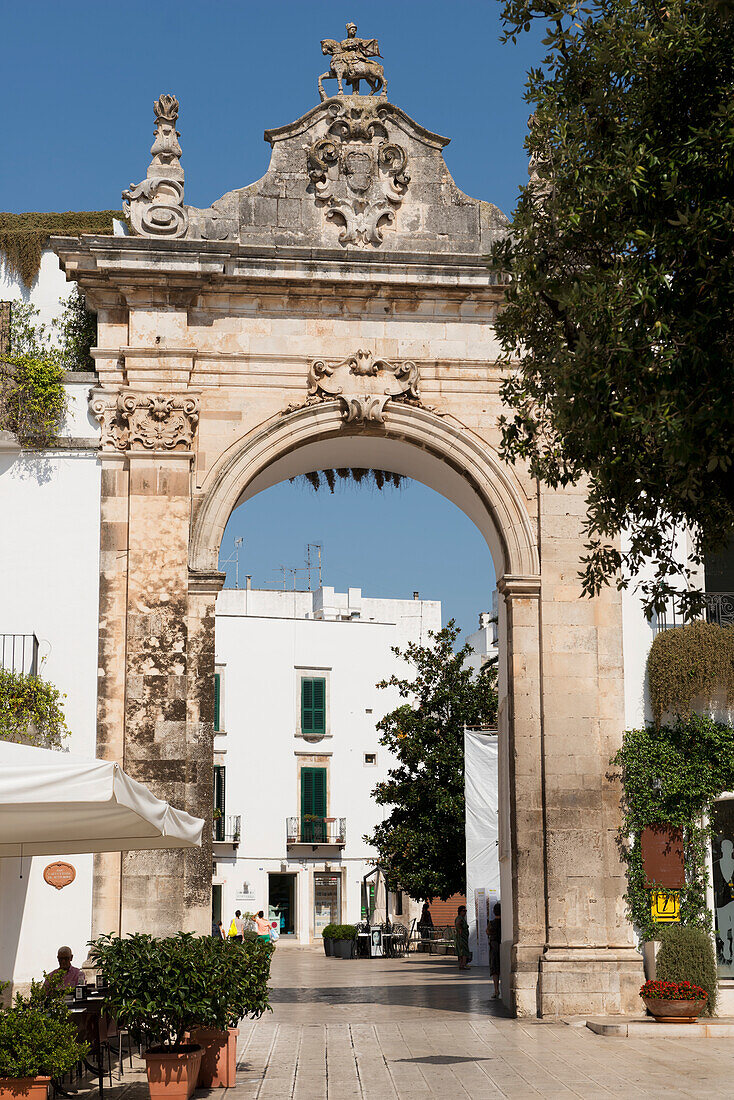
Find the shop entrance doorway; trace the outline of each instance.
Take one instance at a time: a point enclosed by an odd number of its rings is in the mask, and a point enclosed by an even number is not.
[[[314,873],[314,936],[317,942],[320,940],[322,931],[328,924],[341,924],[341,878],[339,874],[319,873]]]
[[[269,874],[269,920],[278,920],[279,935],[291,935],[295,933],[295,898],[296,894],[295,887],[296,874],[286,874]]]

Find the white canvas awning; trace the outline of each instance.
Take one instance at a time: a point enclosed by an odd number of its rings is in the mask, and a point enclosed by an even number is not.
[[[68,854],[167,848],[192,848],[200,846],[204,821],[176,809],[156,797],[142,784],[130,778],[117,763],[79,757],[62,752],[0,741],[0,857]]]

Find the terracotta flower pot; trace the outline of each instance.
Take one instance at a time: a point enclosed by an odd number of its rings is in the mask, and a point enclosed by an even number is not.
[[[188,1100],[197,1086],[198,1075],[203,1053],[201,1046],[192,1044],[186,1049],[174,1051],[170,1050],[149,1050],[144,1052],[150,1095],[152,1100]]]
[[[236,1049],[239,1028],[230,1028],[226,1031],[210,1028],[195,1028],[191,1034],[192,1041],[200,1045],[203,1051],[196,1087],[203,1088],[233,1087],[236,1082]]]
[[[13,1078],[0,1078],[0,1100],[46,1100],[51,1076],[35,1076],[37,1077]]]
[[[649,1011],[655,1018],[656,1022],[667,1023],[694,1023],[704,1010],[706,1006],[706,999],[694,1000],[665,999],[661,998],[643,997],[644,1002]]]

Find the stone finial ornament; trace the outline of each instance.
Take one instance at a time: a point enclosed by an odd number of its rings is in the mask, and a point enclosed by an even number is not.
[[[319,93],[322,101],[328,98],[322,82],[326,79],[336,79],[339,95],[344,95],[343,81],[351,86],[351,94],[359,94],[360,81],[364,80],[370,87],[369,96],[375,95],[378,91],[381,96],[387,96],[387,83],[385,79],[383,66],[372,58],[380,57],[378,41],[374,38],[369,40],[357,37],[357,26],[353,23],[346,23],[347,38],[341,41],[326,39],[321,41],[322,54],[331,55],[330,69],[318,78]]]
[[[154,103],[156,130],[151,152],[152,158],[145,180],[122,192],[124,214],[129,218],[133,234],[150,237],[180,238],[187,233],[188,217],[183,204],[184,192],[184,170],[180,162],[182,152],[176,127],[179,105],[177,98],[170,94],[162,94]]]

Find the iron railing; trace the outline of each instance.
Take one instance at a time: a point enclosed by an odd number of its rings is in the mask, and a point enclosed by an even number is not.
[[[227,816],[223,815],[213,820],[213,841],[218,842],[225,842],[235,844],[239,844],[241,837],[241,815]]]
[[[316,845],[320,844],[335,845],[342,847],[346,844],[346,818],[290,817],[286,819],[287,845],[304,844]]]
[[[8,671],[33,676],[38,675],[38,659],[39,643],[35,634],[0,634],[0,667]]]
[[[734,626],[734,592],[711,592],[704,595],[704,605],[702,618],[707,622],[722,626]],[[670,600],[664,611],[657,614],[653,621],[653,628],[656,632],[685,625],[685,621],[675,600]]]

